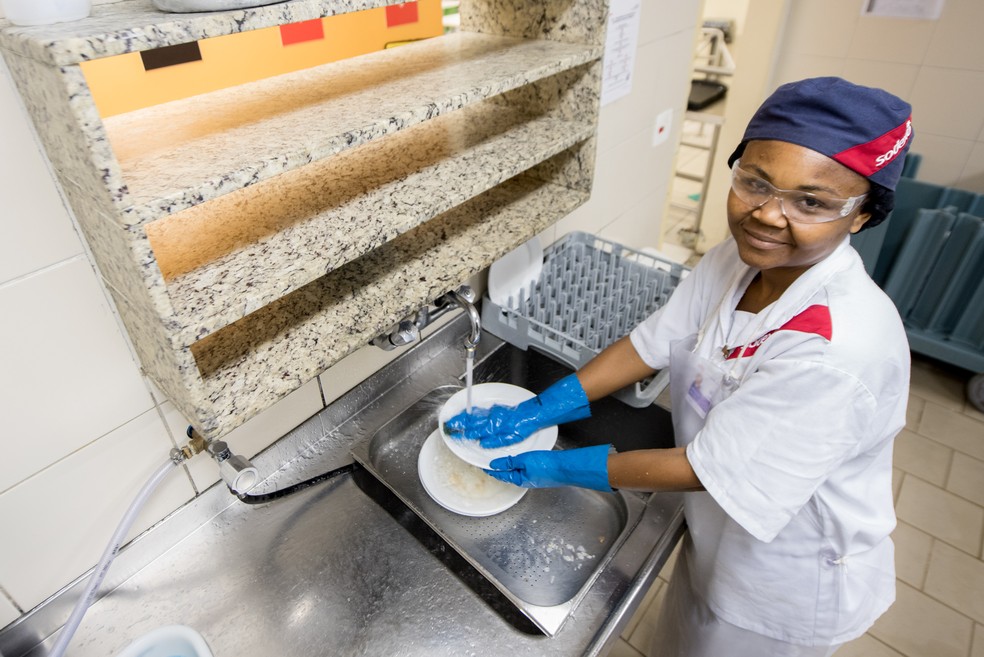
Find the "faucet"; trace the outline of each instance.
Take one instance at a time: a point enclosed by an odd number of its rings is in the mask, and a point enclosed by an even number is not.
[[[462,285],[458,289],[450,291],[435,300],[433,310],[428,306],[423,307],[416,313],[391,326],[386,332],[373,338],[369,343],[387,351],[413,343],[420,339],[422,330],[455,306],[459,306],[467,313],[472,325],[471,331],[465,342],[466,349],[474,351],[480,339],[481,325],[480,315],[474,303],[476,295],[469,285]]]
[[[455,303],[467,313],[471,323],[471,332],[465,340],[465,348],[470,351],[474,351],[479,342],[481,334],[481,322],[479,312],[474,304],[475,294],[469,285],[462,285],[456,290],[450,291],[435,301],[435,305],[439,308]]]

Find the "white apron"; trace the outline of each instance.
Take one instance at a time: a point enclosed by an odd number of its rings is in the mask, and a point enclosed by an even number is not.
[[[649,653],[650,657],[824,657],[834,653],[840,643],[813,647],[795,644],[741,628],[718,617],[708,605],[705,596],[727,596],[729,582],[748,577],[749,565],[746,555],[753,554],[758,571],[766,577],[769,560],[782,560],[791,543],[807,551],[814,550],[817,520],[808,513],[799,513],[782,531],[784,540],[767,543],[758,540],[731,519],[708,492],[695,492],[684,495],[684,505],[689,534],[684,540]],[[715,312],[710,315],[699,333],[672,344],[670,356],[670,381],[676,446],[690,446],[704,426],[708,412],[738,389],[746,375],[755,370],[757,357],[753,355],[746,363],[741,357],[718,364],[697,353],[709,331],[715,339],[722,339],[719,326],[722,312],[732,313],[738,290],[744,291],[755,272],[745,272],[732,282]],[[745,345],[795,314],[836,271],[835,258],[828,258],[803,275],[805,285],[790,287],[794,299],[783,299],[782,310],[767,308],[741,332],[748,337],[737,343]],[[829,576],[818,593],[836,604],[840,569],[828,565]],[[816,560],[823,560],[825,556],[817,553]]]

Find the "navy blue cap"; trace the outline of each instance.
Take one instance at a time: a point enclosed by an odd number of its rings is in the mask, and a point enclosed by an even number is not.
[[[728,160],[730,165],[739,158],[750,140],[777,140],[793,143],[813,150],[831,158],[875,183],[894,191],[903,167],[904,159],[912,140],[911,105],[884,90],[857,85],[837,77],[818,77],[782,85],[763,103],[750,120],[741,143]]]

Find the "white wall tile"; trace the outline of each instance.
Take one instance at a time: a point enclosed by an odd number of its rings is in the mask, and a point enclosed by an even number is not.
[[[334,365],[321,375],[322,387],[326,402],[330,403],[355,386],[372,374],[401,355],[409,347],[397,348],[389,351],[373,346],[366,346],[354,352]]]
[[[318,382],[315,378],[276,404],[251,419],[221,438],[227,443],[233,453],[251,458],[312,416],[323,408],[321,393]],[[199,493],[219,480],[218,468],[214,461],[205,454],[199,454],[188,462],[187,467]],[[172,436],[179,446],[184,445],[187,441],[186,431],[189,423],[170,402],[164,402],[161,407]],[[269,473],[260,472],[261,478]]]
[[[979,190],[984,191],[984,140],[980,136],[977,141],[973,146],[964,168],[955,182],[956,186],[965,189]]]
[[[646,127],[630,138],[606,150],[599,150],[596,166],[595,187],[591,201],[575,214],[590,213],[591,217],[587,223],[595,225],[595,231],[620,216],[659,187],[666,185],[672,174],[675,146],[679,138],[680,122],[667,142],[654,147],[652,143],[652,127]],[[567,217],[560,222],[564,232],[571,229]]]
[[[168,459],[171,443],[156,411],[149,411],[102,438],[0,495],[0,523],[6,536],[18,539],[0,542],[0,585],[21,608],[30,609],[95,565],[128,507],[148,478]],[[175,468],[149,499],[130,533],[131,538],[191,499],[193,491],[184,469]]]
[[[845,76],[846,59],[842,57],[837,57],[822,55],[806,54],[789,57],[780,57],[776,64],[773,81],[775,87],[785,83],[813,77],[830,76]]]
[[[895,19],[880,17],[863,16],[858,22],[848,53],[850,58],[913,64],[921,64],[929,47],[930,41],[937,26],[935,21]]]
[[[0,142],[3,146],[0,158],[0,283],[7,281],[84,252],[45,160],[36,142],[32,127],[4,62],[0,59]]]
[[[605,204],[601,197],[601,193],[599,189],[597,173],[596,172],[595,187],[590,200],[556,223],[556,234],[558,239],[571,232],[580,231],[591,233],[598,233],[609,218],[605,210]]]
[[[624,213],[603,227],[599,234],[605,239],[637,249],[648,247],[656,248],[660,245],[661,235],[662,216],[666,205],[667,189],[664,185],[658,188]]]
[[[833,57],[846,57],[850,50],[851,44],[860,16],[859,3],[855,0],[794,0],[791,7],[782,46],[785,51],[799,55],[823,55]]]
[[[0,492],[148,410],[153,404],[88,260],[80,256],[0,287],[0,304],[5,318],[0,324],[0,401],[4,409],[4,436],[0,441],[7,453],[0,461]]]
[[[914,86],[911,101],[914,107],[914,124],[925,133],[973,141],[984,127],[984,71],[958,70],[923,66]]]
[[[639,45],[647,44],[684,30],[691,31],[702,22],[700,15],[702,4],[699,0],[675,0],[671,3],[660,0],[642,0],[642,6],[640,16]]]
[[[944,5],[944,10],[937,24],[925,59],[926,65],[984,71],[984,41],[980,36],[980,29],[984,21],[984,4],[978,0],[948,0]]]
[[[639,134],[643,130],[652,130],[657,116],[665,110],[672,109],[674,114],[674,130],[666,143],[671,158],[674,146],[678,141],[689,90],[691,75],[690,68],[678,65],[682,53],[693,52],[693,33],[692,29],[640,47],[636,59],[632,90],[630,94],[603,107],[599,119],[598,136],[599,150],[605,150]]]
[[[4,627],[15,620],[20,616],[20,613],[14,605],[9,601],[4,593],[0,591],[0,628]]]
[[[844,64],[844,75],[854,83],[881,88],[904,99],[911,98],[920,67],[915,65],[871,60],[848,58]]]
[[[914,135],[911,149],[922,156],[918,176],[918,180],[946,186],[954,185],[969,162],[974,143],[966,140],[923,132],[919,120],[914,116]],[[920,111],[914,103],[914,113]]]

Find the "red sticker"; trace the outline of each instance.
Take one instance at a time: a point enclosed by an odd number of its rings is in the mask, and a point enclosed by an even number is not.
[[[284,46],[303,42],[324,39],[324,33],[322,19],[318,18],[311,20],[295,23],[280,26],[282,42]]]
[[[418,7],[417,2],[409,2],[396,5],[391,5],[386,7],[386,15],[387,27],[391,27],[418,22]]]

